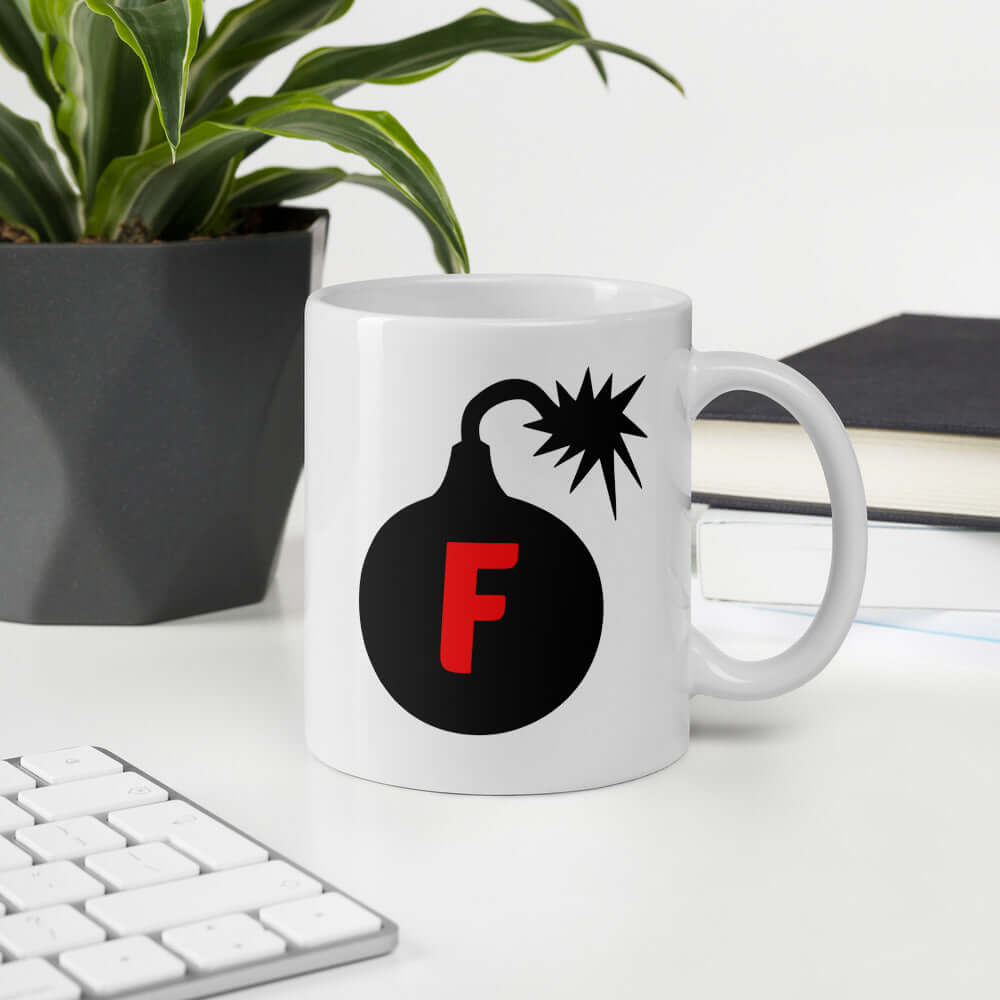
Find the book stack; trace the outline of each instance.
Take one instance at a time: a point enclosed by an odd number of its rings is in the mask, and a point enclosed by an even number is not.
[[[869,505],[869,569],[862,604],[867,607],[1000,612],[1000,320],[903,314],[821,344],[782,360],[816,383],[843,419],[859,459]],[[831,536],[827,492],[820,465],[803,430],[780,407],[763,397],[741,392],[721,396],[696,420],[693,449],[693,501],[711,505],[697,523],[696,552],[702,595],[708,599],[814,607],[821,599],[830,560]]]

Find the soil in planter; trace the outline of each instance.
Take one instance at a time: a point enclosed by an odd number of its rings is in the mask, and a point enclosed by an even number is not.
[[[291,211],[281,206],[271,206],[246,209],[239,213],[227,230],[216,235],[194,235],[188,239],[195,241],[228,238],[294,231],[307,229],[318,218],[318,213],[307,213],[300,209]],[[154,237],[140,220],[136,219],[124,223],[116,243],[143,244],[169,242]],[[27,231],[0,219],[0,243],[34,243],[35,241]],[[85,235],[77,242],[82,245],[88,245],[112,242]]]
[[[27,231],[0,219],[0,243],[31,243],[35,242],[31,235]]]
[[[279,205],[274,206],[249,208],[242,211],[222,237],[263,234],[306,229],[314,222],[318,214],[304,215],[302,209],[292,212]]]

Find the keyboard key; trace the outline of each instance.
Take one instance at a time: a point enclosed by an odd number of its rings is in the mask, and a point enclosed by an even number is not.
[[[0,1000],[77,1000],[81,995],[81,988],[43,959],[29,959],[0,965]]]
[[[84,746],[64,750],[31,755],[21,758],[20,766],[48,784],[56,784],[123,772],[122,764],[101,751],[89,746]]]
[[[186,968],[181,960],[147,937],[129,937],[64,953],[59,958],[60,966],[82,982],[89,994],[107,996],[175,981],[185,976]]]
[[[63,951],[105,941],[106,934],[103,929],[67,904],[53,907],[17,914],[0,918],[0,947],[9,955],[16,959],[51,956]]]
[[[36,784],[34,779],[13,765],[5,761],[0,761],[0,795],[13,795],[23,790],[34,788]]]
[[[65,903],[80,903],[103,894],[105,890],[103,885],[71,862],[60,861],[7,872],[0,874],[0,896],[15,911],[33,910]]]
[[[19,848],[4,838],[0,836],[0,872],[21,868],[28,867],[33,863],[29,854]]]
[[[282,938],[262,927],[259,922],[244,914],[235,914],[228,917],[164,931],[162,938],[163,944],[180,955],[192,967],[199,972],[211,972],[280,955],[286,950],[286,943]]]
[[[23,827],[34,824],[34,817],[6,798],[0,798],[0,833],[11,833]]]
[[[381,919],[340,893],[330,892],[317,897],[268,907],[261,910],[260,919],[264,925],[276,931],[286,938],[295,946],[301,948],[316,947],[375,932],[381,929]]]
[[[266,862],[269,856],[266,850],[185,802],[176,800],[111,813],[108,818],[110,824],[136,842],[166,841],[193,858],[207,871],[216,871]]]
[[[109,895],[102,899],[90,899],[86,905],[87,913],[118,936],[154,933],[173,927],[217,918],[231,913],[248,911],[308,896],[318,896],[322,890],[320,883],[282,861],[271,861],[263,864],[202,875],[198,877]]]
[[[167,792],[133,771],[111,775],[44,787],[19,793],[18,802],[44,821],[52,822],[80,816],[102,814],[115,810],[167,800]]]
[[[43,862],[79,859],[91,854],[126,847],[126,841],[124,837],[93,817],[86,816],[55,823],[49,823],[23,828],[14,835],[18,843],[29,850]]]
[[[151,843],[87,857],[84,864],[87,869],[108,884],[113,890],[120,891],[144,887],[199,875],[199,865],[164,843]]]

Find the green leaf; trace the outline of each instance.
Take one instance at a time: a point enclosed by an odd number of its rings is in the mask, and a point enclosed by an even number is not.
[[[580,42],[582,46],[592,52],[604,52],[617,55],[644,66],[668,82],[681,94],[685,94],[683,86],[677,78],[654,60],[634,50],[617,44],[596,39],[587,39]]]
[[[32,13],[37,28],[50,36],[49,71],[62,94],[55,116],[58,137],[71,162],[77,181],[86,203],[90,202],[100,174],[111,159],[136,152],[145,146],[154,127],[154,109],[142,63],[118,38],[113,22],[108,18],[94,13],[83,0],[32,0]]]
[[[463,262],[441,232],[416,205],[393,184],[381,175],[350,173],[336,167],[309,169],[271,167],[254,172],[236,180],[229,203],[230,211],[254,207],[269,206],[316,193],[334,184],[343,182],[375,189],[385,194],[414,214],[428,232],[437,261],[445,271],[452,273],[463,271]]]
[[[178,146],[184,116],[189,70],[197,48],[202,15],[202,0],[85,0],[92,11],[110,19],[119,37],[140,59],[158,110],[160,121],[167,141],[174,150]]]
[[[217,235],[225,231],[231,219],[229,203],[235,181],[236,172],[242,159],[242,155],[236,155],[220,166],[218,173],[204,188],[215,192],[215,199],[199,210],[202,214],[201,221],[180,230],[179,237],[184,239],[193,234]]]
[[[26,228],[40,239],[56,242],[76,240],[80,232],[80,211],[79,200],[62,171],[55,153],[46,142],[39,125],[19,116],[0,103],[0,216],[10,223]]]
[[[165,146],[114,161],[101,179],[88,223],[88,233],[114,240],[124,224],[138,220],[153,236],[196,231],[192,218],[195,209],[207,209],[206,182],[215,183],[220,169],[227,161],[255,147],[262,137],[281,136],[323,142],[336,149],[366,157],[444,238],[464,269],[469,265],[461,229],[441,179],[426,155],[397,121],[387,113],[338,108],[316,94],[301,93],[276,97],[248,99],[185,131],[174,166]],[[212,190],[211,199],[214,205],[218,191]],[[205,214],[201,225],[212,216]]]
[[[39,216],[37,204],[33,198],[29,188],[21,183],[19,179],[4,165],[0,162],[0,221],[6,222],[25,230],[36,243],[43,239],[38,227]],[[37,225],[30,225],[33,220]]]
[[[554,17],[568,22],[585,34],[589,36],[589,31],[578,6],[568,0],[531,0],[534,4],[547,12]],[[602,80],[606,85],[608,81],[606,70],[599,54],[595,51],[590,51],[588,55]]]
[[[238,82],[264,58],[321,26],[339,19],[350,9],[354,0],[255,0],[228,12],[199,49],[191,69],[188,103],[188,120],[194,121],[215,110],[233,87]]]
[[[334,167],[303,169],[270,167],[236,178],[229,201],[229,208],[233,210],[274,205],[287,201],[317,193],[342,180],[347,176],[347,171]]]
[[[415,204],[383,177],[378,175],[351,174],[344,178],[345,182],[372,188],[387,195],[416,216],[426,230],[431,240],[436,259],[443,270],[449,273],[458,273],[469,270],[467,259],[459,256],[439,228],[429,223],[427,216],[420,212]]]
[[[363,83],[406,84],[427,78],[449,67],[466,54],[486,51],[526,60],[545,59],[572,45],[582,45],[595,51],[605,49],[642,63],[679,88],[679,84],[671,74],[648,58],[625,48],[592,39],[577,27],[562,21],[540,22],[514,21],[480,8],[444,26],[389,43],[318,49],[301,58],[279,91],[311,90],[335,99]]]
[[[0,51],[6,59],[27,76],[32,87],[38,95],[54,111],[59,102],[59,94],[50,80],[46,71],[43,51],[44,36],[33,27],[30,14],[30,0],[0,0]]]

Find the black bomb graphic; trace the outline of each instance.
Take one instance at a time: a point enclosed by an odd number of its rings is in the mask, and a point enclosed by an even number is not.
[[[615,396],[611,376],[595,395],[589,369],[575,398],[558,383],[555,401],[533,382],[517,379],[498,381],[475,396],[463,411],[460,442],[453,446],[445,477],[436,493],[395,513],[376,534],[364,561],[360,583],[360,618],[364,642],[375,672],[390,695],[406,711],[433,727],[464,734],[494,734],[517,729],[541,719],[562,704],[583,680],[595,656],[602,631],[604,598],[598,569],[583,542],[565,523],[541,508],[507,495],[495,477],[488,446],[480,440],[480,422],[490,408],[510,400],[526,400],[535,407],[540,418],[524,426],[549,434],[535,455],[564,451],[556,466],[580,455],[570,493],[600,464],[613,516],[617,517],[616,456],[641,488],[639,475],[623,438],[647,436],[624,412],[642,383],[641,378]]]

